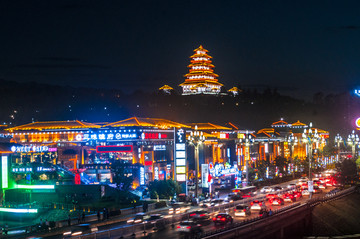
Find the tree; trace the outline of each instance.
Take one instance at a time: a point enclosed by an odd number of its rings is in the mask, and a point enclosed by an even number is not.
[[[148,189],[149,187],[150,197],[156,200],[158,196],[161,199],[168,199],[176,194],[177,195],[181,192],[181,188],[179,184],[176,181],[172,180],[156,180],[152,182],[150,182]]]
[[[127,172],[126,165],[126,164],[118,160],[116,160],[112,165],[112,173],[114,174],[113,181],[116,185],[117,188],[121,191],[128,191],[133,181],[133,178],[130,176],[129,178],[129,172]]]
[[[286,170],[284,170],[284,166],[286,169],[288,164],[288,159],[284,158],[286,157],[277,156],[275,159],[275,160],[274,164],[279,168],[279,172],[283,174],[286,173]]]
[[[356,162],[350,159],[346,159],[336,165],[337,169],[340,173],[340,179],[343,184],[353,183],[353,182],[358,180],[358,173],[356,165]]]

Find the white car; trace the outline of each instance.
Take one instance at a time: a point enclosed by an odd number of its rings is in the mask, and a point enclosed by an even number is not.
[[[309,196],[310,194],[311,193],[307,190],[303,190],[302,193],[303,196]]]
[[[250,203],[251,205],[250,209],[253,210],[258,210],[265,209],[266,207],[265,202],[257,200],[254,201]]]
[[[260,191],[260,193],[264,193],[263,194],[271,192],[273,190],[270,186],[267,186],[263,187]]]
[[[237,217],[245,217],[249,215],[251,215],[251,213],[250,208],[246,205],[237,205],[234,210],[234,216]]]

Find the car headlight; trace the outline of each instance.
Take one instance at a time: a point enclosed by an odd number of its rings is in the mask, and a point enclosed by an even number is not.
[[[64,236],[69,235],[71,235],[71,231],[68,231],[63,233]]]

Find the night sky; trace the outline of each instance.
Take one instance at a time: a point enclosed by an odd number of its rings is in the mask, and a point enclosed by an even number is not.
[[[112,1],[108,0],[90,1],[29,1],[1,0],[0,5],[0,78],[22,82],[33,81],[52,84],[114,88],[129,92],[139,89],[153,91],[165,84],[175,87],[184,81],[183,75],[188,72],[189,57],[200,44],[210,52],[215,66],[215,73],[219,74],[219,80],[228,89],[235,86],[264,88],[268,86],[286,94],[292,94],[301,98],[318,91],[326,93],[347,91],[358,85],[360,76],[360,1],[238,1]]]

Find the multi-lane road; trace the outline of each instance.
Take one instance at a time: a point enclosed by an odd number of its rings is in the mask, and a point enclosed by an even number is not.
[[[144,228],[141,224],[133,227],[125,222],[121,222],[114,224],[106,225],[98,227],[99,231],[96,236],[96,238],[117,238],[121,237],[126,238],[133,238],[134,236],[138,238],[183,238],[177,230],[177,226],[179,225],[179,214],[174,220],[171,215],[168,214],[168,210],[164,210],[158,213],[163,215],[166,220],[166,227],[159,227],[159,230],[155,231],[151,229]],[[220,207],[210,208],[204,209],[207,210],[211,217],[215,216],[218,212],[225,212],[229,214],[233,217],[235,223],[254,218],[259,216],[259,211],[253,210],[250,216],[244,217],[235,217],[234,212],[234,206],[245,202],[241,200],[233,203],[221,205]],[[224,225],[215,225],[211,220],[201,227],[204,232],[208,232],[214,230],[218,230],[224,227]],[[278,206],[271,205],[268,201],[264,200],[268,210],[276,211],[278,209],[293,204],[286,201],[284,205]],[[327,189],[323,189],[322,193],[312,195],[315,197],[322,197],[334,187],[328,187]],[[297,203],[304,203],[310,196],[304,196],[295,202]],[[286,188],[291,183],[295,183],[296,180],[284,183],[278,185]],[[250,199],[251,201],[259,198],[264,198],[266,194],[259,194],[255,197]],[[95,238],[94,234],[90,235],[84,235],[80,238]],[[191,207],[189,212],[200,209],[198,207]],[[52,236],[51,238],[62,238],[61,234],[56,236]],[[246,205],[251,202],[246,200],[245,200]],[[189,213],[182,215],[186,218]]]

